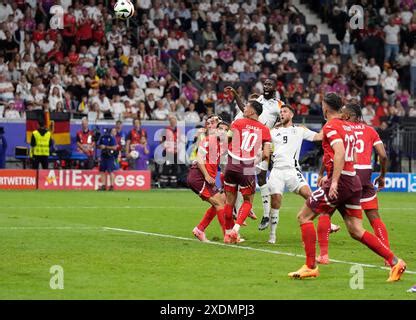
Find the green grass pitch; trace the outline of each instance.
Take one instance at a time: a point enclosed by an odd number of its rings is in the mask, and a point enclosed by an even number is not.
[[[384,261],[357,242],[350,239],[338,213],[332,221],[342,225],[342,230],[330,237],[330,257],[337,260],[373,265],[377,267],[364,267],[364,289],[351,290],[350,281],[353,276],[350,272],[351,264],[336,262],[320,267],[320,278],[304,280],[291,280],[286,274],[300,267],[305,262],[303,257],[283,253],[304,255],[296,215],[303,202],[298,196],[285,194],[278,230],[278,245],[267,244],[268,233],[257,231],[258,221],[248,220],[248,226],[242,229],[242,235],[247,241],[237,246],[252,248],[248,250],[221,245],[220,230],[216,219],[207,230],[208,238],[218,244],[205,244],[194,240],[191,232],[207,208],[207,204],[202,202],[189,190],[179,191],[154,190],[147,192],[40,192],[0,191],[0,299],[416,299],[416,294],[406,292],[416,281],[416,273],[406,273],[398,283],[386,283],[388,271],[382,269]],[[380,194],[381,213],[388,228],[393,250],[408,263],[408,271],[416,271],[415,241],[416,221],[416,196],[412,194]],[[58,264],[64,269],[64,290],[50,289],[50,267]],[[257,215],[261,216],[260,196],[256,195],[255,208]],[[104,227],[124,229],[132,232],[113,230]],[[371,230],[369,223],[365,220],[365,227]]]

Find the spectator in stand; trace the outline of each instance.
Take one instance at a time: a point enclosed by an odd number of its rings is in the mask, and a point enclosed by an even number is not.
[[[368,92],[368,94],[364,97],[363,102],[364,106],[369,105],[367,104],[374,105],[379,105],[379,100],[375,95],[375,91],[374,87],[369,87]]]
[[[158,120],[160,121],[167,120],[170,110],[166,108],[162,100],[158,100],[156,103],[156,108],[153,110],[152,117],[153,120]]]
[[[369,92],[370,87],[371,88],[373,89],[373,93],[379,92],[379,90],[381,71],[380,67],[376,64],[375,57],[374,59],[373,57],[369,59],[369,64],[365,67],[363,71],[366,75],[366,79],[365,83],[367,92]]]
[[[373,125],[373,120],[375,116],[375,111],[372,103],[367,103],[362,111],[362,115],[364,122],[368,124],[369,125]]]
[[[387,75],[382,81],[382,87],[385,94],[387,94],[388,100],[390,105],[394,104],[396,90],[398,89],[398,83],[397,79],[393,74],[393,69],[388,67],[387,71]]]
[[[195,105],[194,103],[190,103],[188,107],[188,109],[185,113],[184,120],[186,123],[199,123],[201,120],[199,115],[195,110]]]
[[[320,41],[320,36],[318,33],[318,29],[316,25],[315,24],[312,28],[311,32],[307,34],[306,40],[307,44],[311,47],[315,47]]]
[[[394,23],[394,19],[390,17],[389,22],[389,24],[384,27],[383,32],[384,30],[385,48],[385,61],[393,63],[396,59],[399,52],[400,36],[400,27]]]

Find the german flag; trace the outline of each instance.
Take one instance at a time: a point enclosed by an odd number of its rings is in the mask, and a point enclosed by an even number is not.
[[[49,114],[50,118],[50,128],[55,145],[67,145],[71,143],[70,132],[70,113],[60,112],[53,112],[53,113],[45,112],[46,120]]]
[[[30,144],[31,137],[34,130],[38,129],[38,121],[42,119],[45,123],[45,125],[52,133],[52,138],[54,141],[55,145],[66,145],[71,143],[70,138],[70,113],[57,112],[51,113],[47,112],[43,112],[41,109],[36,111],[26,111],[26,142]]]
[[[27,111],[26,114],[26,141],[29,145],[30,144],[31,138],[33,131],[37,130],[38,128],[38,122],[41,120],[45,120],[44,112],[41,110],[37,110],[35,111]]]

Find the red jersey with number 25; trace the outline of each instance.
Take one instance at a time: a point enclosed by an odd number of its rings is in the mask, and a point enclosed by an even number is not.
[[[345,152],[345,159],[344,166],[342,170],[342,174],[351,176],[355,176],[354,161],[354,151],[356,140],[353,127],[351,123],[340,119],[336,118],[329,121],[324,125],[323,130],[323,138],[322,145],[324,152],[323,160],[328,176],[331,177],[333,172],[334,152],[332,148],[333,145],[338,142],[342,142],[344,144]]]
[[[372,165],[371,160],[373,147],[378,144],[383,144],[378,134],[374,128],[363,123],[353,123],[353,127],[356,140],[355,147],[355,151],[356,155],[354,169],[372,169]]]
[[[229,144],[228,151],[229,156],[237,160],[247,162],[254,161],[257,155],[262,148],[263,144],[271,141],[270,129],[260,122],[252,119],[244,118],[242,119],[237,119],[231,124],[232,140]]]

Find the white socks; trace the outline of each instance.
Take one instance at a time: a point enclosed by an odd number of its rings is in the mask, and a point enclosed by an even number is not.
[[[234,231],[238,233],[239,233],[240,227],[240,225],[236,223],[233,228]]]
[[[270,211],[271,215],[270,219],[271,218],[270,224],[271,228],[270,233],[271,235],[275,235],[276,233],[277,225],[279,221],[279,209],[275,209],[271,208]]]
[[[262,200],[263,208],[263,217],[269,217],[270,215],[270,194],[269,189],[267,184],[260,186],[260,191]]]

